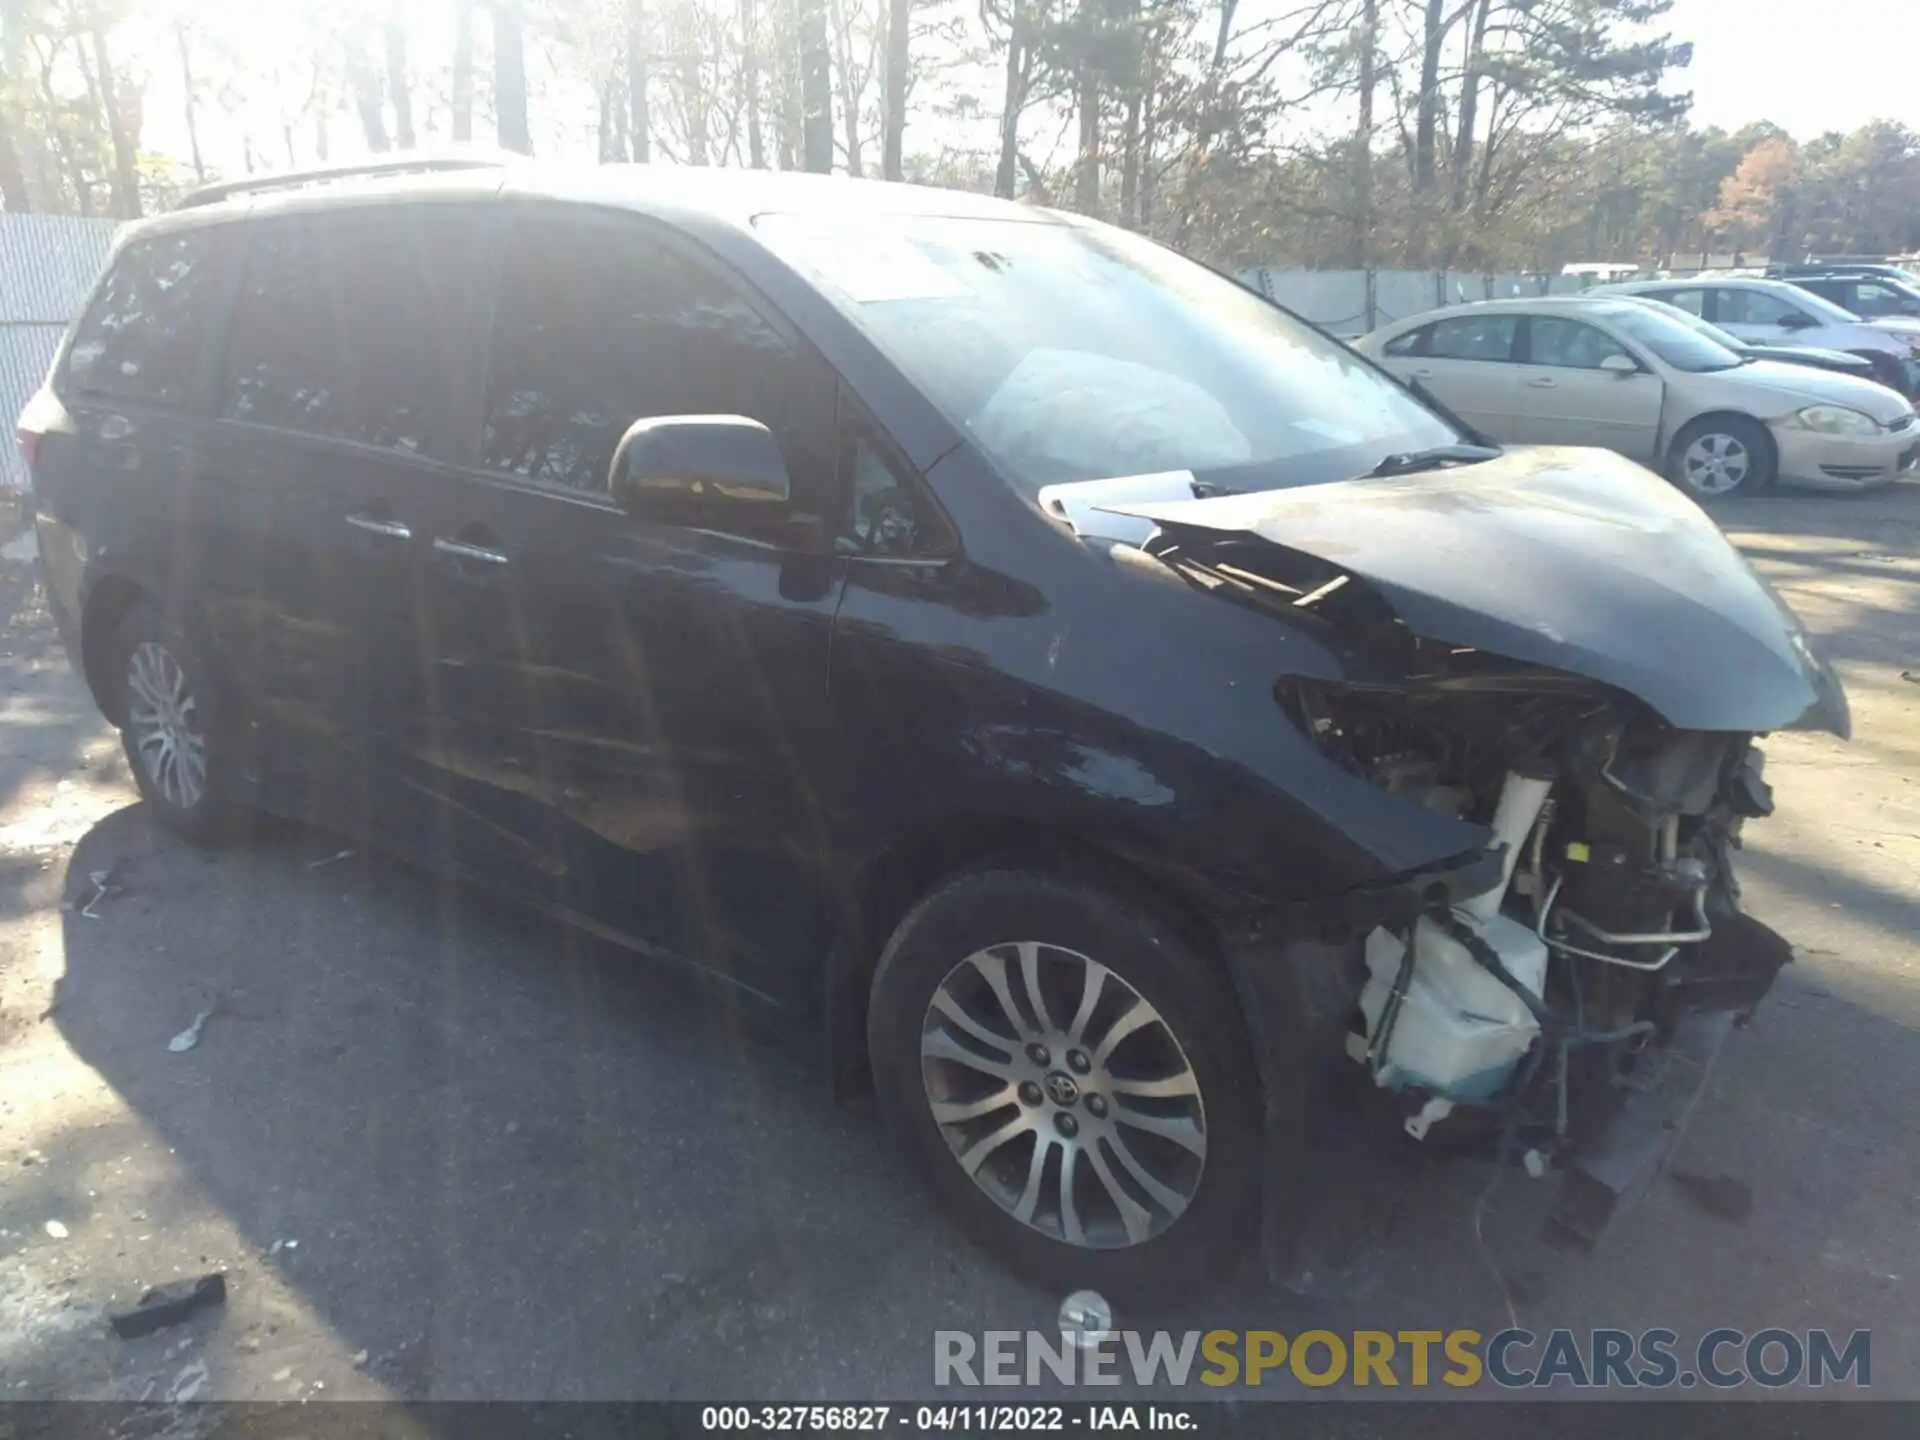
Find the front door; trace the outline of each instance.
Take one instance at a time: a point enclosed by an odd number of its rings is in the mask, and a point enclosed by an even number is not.
[[[1592,324],[1562,316],[1529,315],[1523,345],[1524,362],[1516,368],[1523,408],[1520,438],[1532,442],[1608,448],[1642,461],[1651,461],[1656,454],[1664,386],[1660,378],[1641,366],[1619,341]],[[1608,363],[1632,363],[1631,371],[1602,368]]]
[[[1712,312],[1707,319],[1743,340],[1762,343],[1804,343],[1804,333],[1822,324],[1818,317],[1770,292],[1736,287],[1708,287],[1707,293]]]
[[[789,551],[782,536],[637,523],[608,494],[609,463],[618,438],[636,418],[681,414],[742,414],[766,423],[782,441],[799,510],[831,503],[835,386],[831,370],[779,321],[760,312],[722,272],[645,220],[530,207],[512,218],[500,280],[476,461],[461,478],[453,509],[434,536],[438,765],[471,824],[539,837],[539,896],[631,938],[724,973],[754,991],[782,1000],[805,973],[795,959],[826,944],[817,878],[831,851],[834,731],[826,708],[829,646],[842,562]]]

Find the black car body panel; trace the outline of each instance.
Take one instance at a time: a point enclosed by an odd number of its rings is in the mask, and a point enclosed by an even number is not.
[[[1676,728],[1727,731],[1815,728],[1847,736],[1850,723],[1844,696],[1830,668],[1815,656],[1799,621],[1698,506],[1642,468],[1610,454],[1543,447],[1513,450],[1497,461],[1420,477],[1372,479],[1167,505],[1122,508],[1173,529],[1245,532],[1335,564],[1376,586],[1409,628],[1422,636],[1601,680],[1641,699]]]

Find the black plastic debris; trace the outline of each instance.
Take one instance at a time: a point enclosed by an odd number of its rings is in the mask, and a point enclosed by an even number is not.
[[[132,1339],[183,1321],[198,1310],[223,1304],[227,1296],[224,1273],[216,1272],[148,1290],[132,1310],[109,1316],[113,1329],[121,1338]]]
[[[1727,1174],[1706,1174],[1674,1169],[1668,1172],[1670,1179],[1687,1199],[1697,1208],[1710,1215],[1737,1222],[1744,1222],[1752,1215],[1754,1204],[1752,1188],[1746,1181]]]

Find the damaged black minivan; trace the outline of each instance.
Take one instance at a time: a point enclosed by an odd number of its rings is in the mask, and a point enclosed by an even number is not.
[[[1331,1077],[1344,1072],[1400,1144],[1476,1148],[1563,1172],[1560,1221],[1591,1236],[1730,1024],[1760,1001],[1790,949],[1742,911],[1729,853],[1771,803],[1754,737],[1778,729],[1849,730],[1845,697],[1792,615],[1690,499],[1602,451],[1492,448],[1347,349],[1233,283],[1127,232],[973,195],[796,175],[616,166],[582,170],[413,158],[384,167],[218,186],[131,230],[21,424],[51,608],[157,819],[195,840],[232,835],[258,810],[325,824],[713,976],[824,1050],[837,1075],[869,1072],[883,1112],[934,1194],[985,1243],[1028,1273],[1121,1294],[1165,1293],[1215,1274],[1262,1229],[1272,1264],[1297,1255],[1304,1196],[1340,1178],[1311,1160]]]

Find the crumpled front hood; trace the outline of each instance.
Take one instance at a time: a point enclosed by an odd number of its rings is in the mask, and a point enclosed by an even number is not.
[[[1166,503],[1114,503],[1109,510],[1147,520],[1190,542],[1219,534],[1250,535],[1337,566],[1372,585],[1416,635],[1586,676],[1635,695],[1677,728],[1740,732],[1806,728],[1850,734],[1846,697],[1830,667],[1815,654],[1800,622],[1698,506],[1661,479],[1622,457],[1596,450],[1528,446],[1458,469]]]

